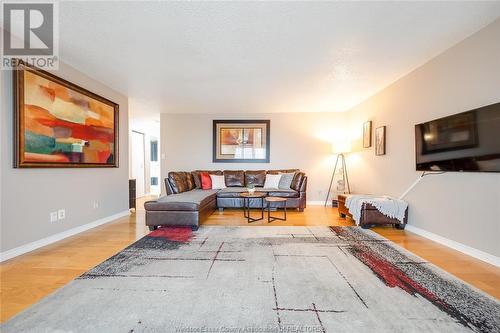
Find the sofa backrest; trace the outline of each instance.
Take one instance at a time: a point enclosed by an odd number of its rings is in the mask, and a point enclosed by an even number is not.
[[[298,169],[283,169],[279,170],[250,170],[246,171],[242,170],[197,170],[190,172],[168,172],[168,178],[164,180],[167,188],[167,194],[176,194],[192,190],[193,189],[200,189],[201,187],[200,172],[207,172],[214,175],[224,175],[225,183],[227,187],[242,187],[252,185],[259,187],[264,186],[266,174],[295,173],[295,175],[292,181],[291,188],[297,191],[305,191],[306,184],[305,182],[307,178],[304,172],[302,172]]]
[[[250,171],[245,171],[245,186],[251,185],[256,186],[264,186],[266,174],[266,170],[258,170],[252,171],[254,170],[248,170]]]
[[[168,181],[170,185],[173,194],[176,194],[184,192],[189,191],[195,188],[194,180],[191,172],[168,172]],[[167,187],[167,194],[168,192],[168,185]]]
[[[227,187],[241,187],[245,186],[245,171],[241,170],[226,170],[225,169],[224,174],[225,183]]]

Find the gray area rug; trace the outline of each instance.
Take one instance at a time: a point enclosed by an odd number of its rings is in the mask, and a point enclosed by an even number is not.
[[[162,228],[143,238],[1,326],[3,332],[300,332],[500,332],[500,302],[469,286],[422,259],[400,248],[373,232],[354,227],[215,227],[201,227],[196,233],[187,228]]]

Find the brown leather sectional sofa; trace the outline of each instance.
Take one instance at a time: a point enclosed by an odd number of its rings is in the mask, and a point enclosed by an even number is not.
[[[287,197],[287,208],[296,208],[302,212],[306,206],[306,199],[307,177],[304,173],[297,169],[287,169],[285,170],[259,170],[255,171],[231,170],[214,170],[210,171],[198,170],[190,172],[170,172],[165,180],[167,195],[145,203],[146,215],[146,224],[152,231],[161,225],[181,225],[190,226],[194,229],[217,209],[232,208],[238,208],[243,207],[243,201],[240,197],[240,192],[246,191],[246,186],[254,185],[257,191],[266,192],[268,196]],[[291,173],[295,173],[290,189],[263,189],[266,174]],[[211,174],[224,175],[226,188],[206,190],[201,189],[200,172],[207,172]],[[261,203],[256,200],[250,200],[250,206],[256,208]]]

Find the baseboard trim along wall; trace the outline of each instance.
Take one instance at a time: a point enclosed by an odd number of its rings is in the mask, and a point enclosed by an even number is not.
[[[311,206],[318,205],[324,205],[324,201],[306,201],[307,206],[308,205],[313,205]],[[332,204],[328,205],[331,206],[331,205]]]
[[[2,262],[15,257],[56,242],[96,227],[113,221],[119,218],[127,216],[131,213],[127,210],[119,213],[108,216],[100,219],[65,231],[30,243],[14,248],[4,252],[0,253],[0,262]]]
[[[416,227],[408,224],[405,229],[405,230],[409,231],[436,242],[473,257],[500,268],[500,257],[495,256],[491,254],[484,252],[463,244],[443,237],[438,235]]]

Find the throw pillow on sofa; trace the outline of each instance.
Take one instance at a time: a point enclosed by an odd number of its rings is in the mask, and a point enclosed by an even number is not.
[[[281,176],[278,187],[280,189],[290,189],[291,187],[292,182],[295,175],[295,173],[280,173]]]
[[[212,189],[222,189],[226,188],[224,175],[214,175],[210,174],[209,176],[210,176],[212,184]]]
[[[212,181],[210,176],[208,172],[202,172],[199,174],[201,183],[201,188],[204,190],[212,189]]]
[[[278,175],[272,174],[267,174],[265,179],[264,188],[271,189],[278,189],[279,187],[279,183],[282,176],[281,174],[276,174]]]

